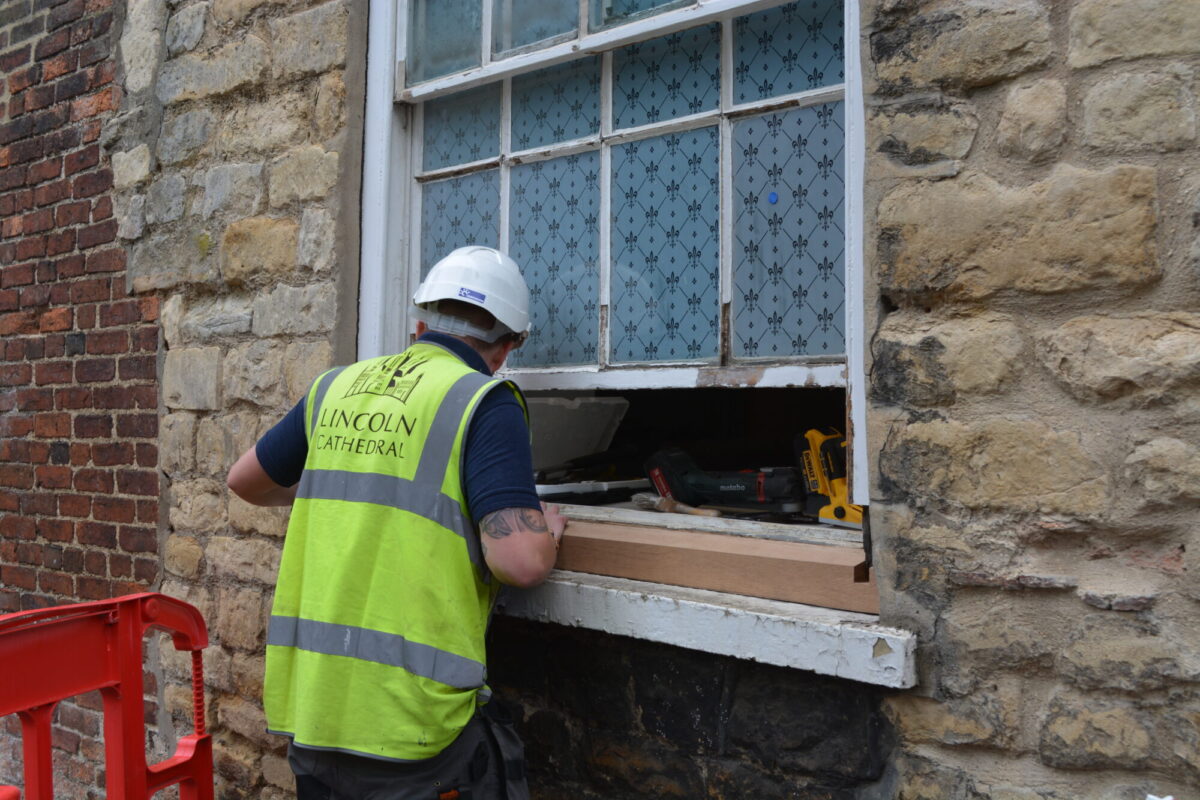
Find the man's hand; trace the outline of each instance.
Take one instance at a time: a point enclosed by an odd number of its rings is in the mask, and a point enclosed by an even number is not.
[[[553,566],[556,558],[558,542],[567,521],[554,508],[543,505],[545,512],[529,508],[509,508],[489,513],[480,522],[481,541],[486,564],[502,583],[523,588],[535,586],[543,582]]]
[[[239,497],[249,503],[262,506],[290,506],[295,498],[296,486],[284,487],[274,482],[262,467],[252,445],[238,460],[231,469],[227,478],[227,486]]]

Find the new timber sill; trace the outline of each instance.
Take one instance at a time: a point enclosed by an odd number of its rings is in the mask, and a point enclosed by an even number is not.
[[[799,540],[787,541],[759,536],[734,535],[726,529],[731,523],[675,514],[660,514],[565,506],[562,511],[570,520],[563,537],[557,563],[558,569],[661,583],[878,615],[879,597],[873,571],[868,582],[855,583],[854,568],[865,560],[859,537],[814,526],[769,526]],[[703,524],[708,530],[695,530]]]

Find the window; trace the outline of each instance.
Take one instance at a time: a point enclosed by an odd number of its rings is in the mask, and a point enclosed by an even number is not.
[[[535,397],[625,396],[637,420],[663,406],[664,391],[686,403],[705,397],[750,419],[762,405],[821,406],[821,425],[861,411],[861,262],[858,211],[861,200],[861,104],[856,59],[845,59],[845,40],[857,41],[857,6],[837,0],[668,2],[641,0],[463,0],[462,15],[444,13],[440,0],[414,0],[397,8],[397,68],[389,96],[390,136],[377,151],[390,167],[371,177],[371,99],[368,103],[367,188],[378,181],[383,211],[364,203],[364,270],[370,272],[374,247],[380,274],[364,276],[360,346],[363,356],[397,347],[409,324],[374,309],[399,306],[438,256],[474,241],[506,249],[524,266],[533,296],[534,338],[508,362],[519,383]],[[855,499],[865,500],[865,458],[855,459]],[[764,389],[781,392],[782,399],[747,395]]]

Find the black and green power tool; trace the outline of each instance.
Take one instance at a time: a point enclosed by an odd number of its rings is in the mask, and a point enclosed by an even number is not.
[[[701,469],[683,448],[670,447],[655,452],[645,463],[647,476],[660,494],[691,506],[703,506],[744,513],[764,512],[791,513],[802,511],[804,503],[804,490],[799,471],[792,467],[763,468],[751,470],[710,472]]]

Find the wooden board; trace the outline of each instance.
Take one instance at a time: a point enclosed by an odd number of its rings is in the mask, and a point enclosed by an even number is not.
[[[563,538],[556,566],[561,569],[712,590],[873,614],[879,613],[878,591],[872,570],[869,582],[854,583],[854,567],[863,561],[863,552],[858,549],[618,524],[570,520]]]

